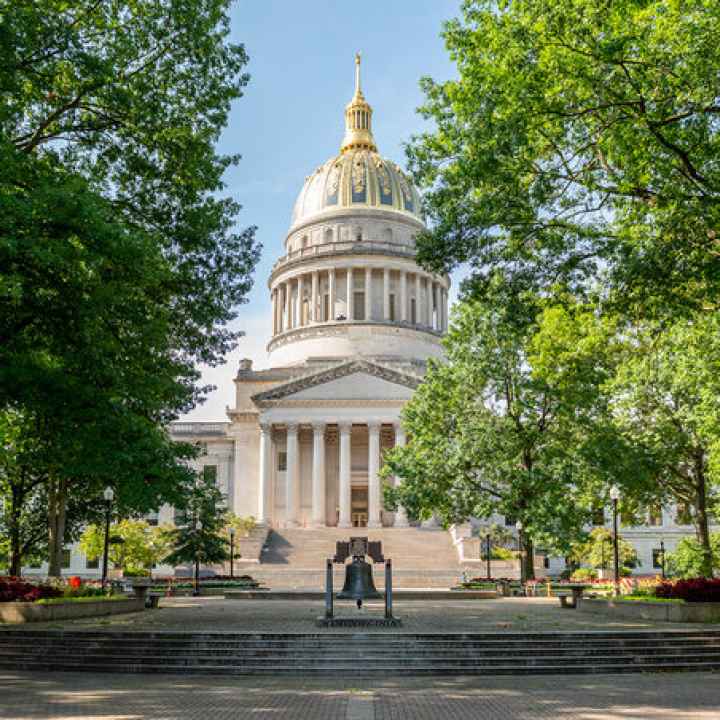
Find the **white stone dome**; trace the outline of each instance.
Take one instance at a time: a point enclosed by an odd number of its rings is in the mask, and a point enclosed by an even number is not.
[[[292,216],[292,227],[311,222],[333,211],[344,210],[378,209],[395,212],[421,220],[419,194],[401,169],[393,162],[380,156],[376,151],[368,149],[349,149],[326,161],[307,177],[295,203]]]

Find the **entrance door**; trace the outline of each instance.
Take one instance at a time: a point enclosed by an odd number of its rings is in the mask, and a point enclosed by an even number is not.
[[[353,487],[351,493],[351,519],[353,527],[366,527],[368,519],[368,492],[367,487]]]

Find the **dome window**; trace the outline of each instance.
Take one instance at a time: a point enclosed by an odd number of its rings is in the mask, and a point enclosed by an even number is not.
[[[362,242],[363,240],[363,236],[362,229],[357,227],[356,232],[356,238],[355,238],[357,242]]]
[[[332,243],[333,241],[333,232],[332,228],[327,228],[325,231],[325,243]]]

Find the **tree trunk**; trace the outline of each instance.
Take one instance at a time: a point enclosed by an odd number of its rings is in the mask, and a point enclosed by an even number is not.
[[[22,559],[22,552],[20,526],[20,522],[22,507],[24,500],[24,494],[18,485],[11,485],[11,502],[9,516],[10,561],[8,569],[9,575],[18,577],[21,575]]]
[[[531,580],[535,580],[534,559],[534,544],[531,538],[530,539],[525,533],[523,539],[522,561],[524,565],[524,574],[526,581]]]
[[[64,547],[65,521],[67,494],[66,479],[51,478],[48,483],[48,576],[61,578],[62,570],[62,559]]]
[[[701,549],[702,557],[702,571],[704,576],[709,578],[713,577],[713,558],[710,538],[707,505],[707,492],[705,472],[705,456],[703,451],[696,455],[695,466],[696,487],[695,516],[696,536]]]

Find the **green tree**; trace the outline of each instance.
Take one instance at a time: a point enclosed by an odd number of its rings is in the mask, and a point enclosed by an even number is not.
[[[706,567],[707,562],[704,547],[694,538],[681,538],[673,552],[666,554],[666,573],[672,576],[677,576],[681,578],[697,578],[707,574]],[[711,533],[710,540],[714,570],[720,569],[720,533]]]
[[[403,423],[410,439],[406,446],[387,453],[384,474],[402,477],[401,486],[387,489],[388,505],[402,504],[414,517],[426,517],[436,512],[445,523],[462,522],[471,517],[484,518],[496,512],[523,522],[523,554],[526,577],[533,578],[533,540],[545,546],[568,547],[590,515],[593,496],[607,486],[607,457],[622,457],[617,438],[608,427],[599,387],[608,376],[609,329],[584,307],[526,307],[524,317],[504,303],[471,301],[460,304],[445,342],[447,361],[430,363],[425,379],[403,411]]]
[[[3,20],[0,30],[0,161],[4,169],[0,183],[0,407],[32,419],[45,461],[18,471],[32,477],[46,497],[50,574],[59,574],[62,546],[103,507],[97,500],[105,483],[117,486],[119,504],[126,512],[149,510],[164,501],[176,504],[189,477],[182,465],[190,451],[172,443],[162,426],[195,403],[205,389],[197,387],[196,361],[217,364],[241,334],[226,327],[247,296],[258,255],[253,229],[234,231],[239,205],[222,195],[224,171],[238,159],[217,154],[214,145],[227,121],[229,108],[247,82],[245,49],[228,41],[227,0],[97,3],[42,0],[0,9]],[[86,516],[69,517],[73,502]]]
[[[143,520],[126,519],[110,525],[110,542],[108,555],[109,563],[115,567],[121,568],[126,575],[138,575],[147,573],[168,554],[166,536],[162,528],[153,527]],[[102,559],[104,550],[105,530],[104,525],[91,525],[86,528],[80,539],[80,548],[89,559]]]
[[[609,529],[600,527],[592,529],[587,538],[575,544],[570,553],[570,558],[574,563],[583,564],[595,569],[604,569],[613,568],[614,562],[614,553],[613,534]],[[638,563],[637,553],[631,544],[619,536],[618,541],[618,549],[619,561],[621,570],[636,567]]]
[[[188,563],[194,563],[197,577],[200,564],[210,564],[223,562],[229,558],[229,543],[227,534],[222,531],[226,524],[226,512],[225,499],[213,480],[198,475],[195,485],[188,494],[181,510],[181,515],[176,515],[176,527],[165,530],[164,537],[170,549],[163,562],[173,565]]]
[[[419,261],[430,270],[447,271],[466,260],[472,263],[477,293],[499,268],[519,286],[544,291],[556,282],[579,289],[602,273],[609,300],[663,314],[675,308],[717,308],[720,273],[717,257],[720,220],[720,155],[717,78],[720,56],[717,29],[720,24],[720,4],[707,0],[614,0],[611,4],[587,0],[464,0],[461,17],[445,24],[444,38],[458,77],[444,82],[423,79],[426,101],[420,112],[433,123],[434,129],[413,139],[408,153],[417,183],[425,187],[430,229],[419,236]]]
[[[720,450],[720,324],[714,315],[700,315],[689,321],[679,320],[672,324],[644,324],[628,330],[625,336],[624,353],[611,389],[617,425],[631,443],[639,448],[651,462],[658,500],[686,503],[691,507],[698,542],[704,553],[702,575],[713,576],[713,565],[709,526],[709,514],[720,498],[719,476]]]

